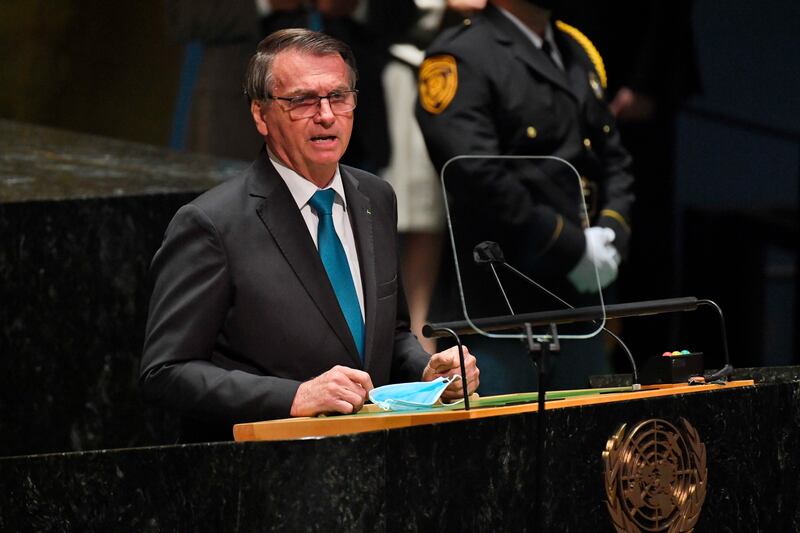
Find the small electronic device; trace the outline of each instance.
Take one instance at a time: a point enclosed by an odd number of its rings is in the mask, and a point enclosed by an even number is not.
[[[678,383],[687,383],[692,376],[702,376],[704,371],[703,358],[703,352],[691,352],[687,350],[665,352],[661,355],[652,357],[646,361],[641,373],[640,380],[643,385]]]

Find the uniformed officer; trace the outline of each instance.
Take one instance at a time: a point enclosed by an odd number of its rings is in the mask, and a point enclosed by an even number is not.
[[[419,74],[419,97],[416,114],[434,164],[440,170],[453,156],[534,155],[556,156],[572,164],[580,175],[580,181],[569,166],[553,160],[539,163],[537,172],[519,172],[519,164],[492,158],[465,159],[449,165],[444,175],[469,317],[509,314],[507,304],[492,287],[491,275],[479,270],[472,262],[473,247],[484,239],[501,240],[506,259],[574,306],[598,303],[596,268],[603,288],[615,281],[620,260],[625,254],[630,232],[629,214],[633,200],[629,155],[621,145],[614,121],[603,98],[606,76],[600,54],[579,30],[552,19],[544,0],[493,0],[479,13],[460,26],[444,31],[429,48]],[[481,393],[490,394],[535,389],[535,373],[518,341],[485,343],[477,336],[469,339],[470,350],[481,358],[482,369],[498,380],[482,381]],[[589,342],[565,343],[548,389],[586,386],[588,376],[611,370],[600,341]],[[439,292],[446,311],[433,318],[458,319],[462,308],[451,274],[447,291]],[[563,305],[546,295],[531,310],[553,309]],[[591,227],[583,223],[579,199],[583,193]],[[519,286],[508,280],[511,296]]]

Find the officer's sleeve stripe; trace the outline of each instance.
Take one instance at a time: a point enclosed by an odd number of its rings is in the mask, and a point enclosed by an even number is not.
[[[627,222],[623,216],[618,212],[614,210],[610,209],[603,209],[600,213],[600,217],[608,217],[613,219],[617,221],[621,225],[623,229],[630,233],[630,228]]]
[[[539,252],[538,256],[543,256],[558,240],[563,230],[564,226],[564,221],[562,215],[557,215],[556,226],[550,239],[543,249]]]

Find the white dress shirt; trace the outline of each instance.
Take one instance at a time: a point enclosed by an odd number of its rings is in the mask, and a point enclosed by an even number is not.
[[[347,211],[347,205],[340,171],[337,165],[333,180],[325,189],[331,188],[336,192],[332,210],[332,216],[335,230],[343,246],[347,258],[361,310],[363,320],[365,316],[364,309],[363,289],[354,234]],[[286,184],[300,211],[316,247],[318,248],[318,215],[308,202],[312,196],[320,189],[314,184],[280,162],[269,152],[269,158],[274,167]]]
[[[498,7],[499,10],[508,18],[526,35],[536,48],[542,49],[544,40],[549,43],[551,51],[550,55],[552,59],[561,70],[564,70],[563,62],[555,42],[551,25],[548,23],[545,27],[545,32],[544,39],[534,32],[515,16],[505,9]]]

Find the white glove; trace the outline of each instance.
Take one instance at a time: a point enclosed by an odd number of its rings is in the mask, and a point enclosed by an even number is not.
[[[576,266],[568,273],[568,278],[579,293],[596,293],[599,288],[604,288],[611,284],[617,277],[619,264],[621,260],[620,254],[612,244],[616,236],[612,229],[601,227],[591,227],[584,230],[586,241],[586,249],[583,256]]]

